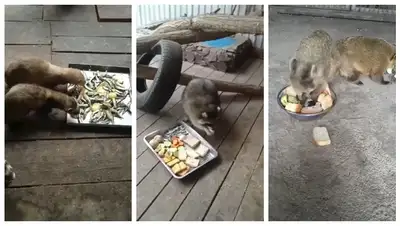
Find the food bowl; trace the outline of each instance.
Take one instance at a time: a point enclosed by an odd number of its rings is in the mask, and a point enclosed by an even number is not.
[[[283,88],[278,92],[277,99],[278,104],[282,110],[283,110],[291,116],[296,119],[302,121],[309,121],[319,119],[326,115],[335,105],[336,103],[336,95],[334,91],[330,88],[331,95],[333,102],[331,107],[321,112],[308,114],[291,112],[286,110],[284,105],[281,102],[281,98],[284,94],[285,89],[289,87],[290,86],[287,86]]]

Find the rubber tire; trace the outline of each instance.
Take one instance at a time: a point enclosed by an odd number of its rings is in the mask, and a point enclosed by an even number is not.
[[[161,40],[153,46],[150,52],[143,54],[138,60],[137,64],[148,65],[157,54],[161,54],[160,64],[153,81],[152,85],[148,88],[146,84],[146,80],[141,78],[137,78],[137,108],[150,113],[157,113],[164,107],[173,94],[180,79],[183,60],[182,48],[180,44],[169,40]]]

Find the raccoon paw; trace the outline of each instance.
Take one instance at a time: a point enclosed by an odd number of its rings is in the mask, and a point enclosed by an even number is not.
[[[205,131],[207,136],[212,136],[216,133],[215,132],[212,127],[208,126],[205,126]]]

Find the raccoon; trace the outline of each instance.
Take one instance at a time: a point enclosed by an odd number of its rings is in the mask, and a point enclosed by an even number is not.
[[[213,128],[215,121],[219,116],[221,111],[219,94],[217,89],[215,85],[212,81],[205,79],[199,79],[192,79],[187,85],[182,94],[182,105],[187,119],[191,122],[193,126],[205,132],[209,136],[214,135],[214,128]]]
[[[388,42],[384,39],[360,36],[355,36],[353,37],[348,37],[337,41],[336,46],[339,56],[339,64],[340,62],[339,74],[344,77],[349,81],[359,85],[364,85],[359,79],[363,76],[368,77],[373,81],[385,85],[391,84],[395,82],[396,64],[396,49],[395,45]],[[385,75],[389,77],[389,82],[384,79]]]
[[[326,88],[334,76],[335,61],[334,60],[333,45],[334,43],[330,35],[326,32],[322,30],[315,30],[307,37],[301,40],[294,57],[289,61],[290,78],[290,82],[302,104],[309,98],[316,100],[320,92]]]
[[[26,115],[32,111],[40,111],[42,115],[49,113],[53,107],[73,112],[77,110],[77,104],[73,97],[68,96],[68,91],[65,84],[69,83],[84,86],[85,78],[81,71],[73,68],[64,68],[54,65],[47,61],[37,58],[25,58],[13,62],[8,65],[5,74],[5,99],[6,123],[11,123],[24,119]]]
[[[82,72],[79,70],[71,68],[65,68],[54,65],[49,62],[42,59],[36,58],[25,58],[13,62],[9,64],[5,72],[5,82],[8,86],[10,88],[15,85],[21,83],[35,84],[41,86],[52,89],[58,85],[67,83],[81,85],[83,86],[85,82],[85,78]]]
[[[40,109],[46,105],[51,105],[52,107],[61,109],[68,112],[74,112],[78,109],[76,99],[63,93],[59,92],[40,86],[33,84],[18,84],[11,87],[5,95],[5,120],[6,124],[10,124],[20,122],[32,111],[36,111]]]

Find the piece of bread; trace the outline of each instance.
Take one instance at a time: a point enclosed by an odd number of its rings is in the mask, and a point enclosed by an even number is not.
[[[291,112],[295,112],[297,113],[301,112],[302,106],[303,105],[299,104],[287,103],[285,107],[286,110]]]
[[[315,143],[319,146],[324,146],[332,144],[327,130],[326,127],[315,127],[313,130],[313,138]]]
[[[198,139],[191,135],[187,135],[182,141],[187,144],[187,145],[193,149],[197,147],[199,145],[200,141]]]
[[[188,157],[185,162],[187,165],[193,168],[197,167],[199,164],[200,160],[198,159],[193,158],[189,157]]]
[[[331,107],[332,107],[333,103],[333,100],[331,96],[323,93],[321,93],[318,97],[318,102],[321,103],[321,106],[323,110],[325,110]]]
[[[297,96],[297,94],[293,88],[294,87],[290,86],[286,88],[284,92],[286,94],[290,96]]]
[[[189,157],[194,158],[198,158],[199,156],[194,150],[189,147],[186,147],[186,153]]]
[[[196,149],[195,150],[198,155],[202,157],[204,157],[208,152],[209,150],[210,149],[205,146],[206,145],[200,144],[198,148]]]

